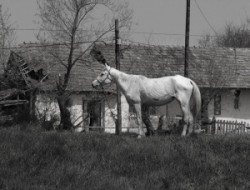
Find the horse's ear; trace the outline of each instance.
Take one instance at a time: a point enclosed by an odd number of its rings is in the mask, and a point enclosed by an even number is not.
[[[110,70],[110,67],[108,63],[105,63],[105,66],[106,70]]]

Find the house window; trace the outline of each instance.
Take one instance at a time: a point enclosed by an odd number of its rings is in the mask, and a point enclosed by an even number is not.
[[[222,95],[218,94],[214,96],[214,115],[221,115],[221,96]]]
[[[134,106],[129,104],[129,113],[131,114],[135,114],[136,112],[135,108],[134,107]]]
[[[101,125],[101,101],[92,100],[94,101],[89,101],[87,105],[87,111],[89,114],[89,126],[96,126],[100,127]]]
[[[202,97],[201,110],[201,115],[202,119],[207,119],[208,117],[208,107],[209,101],[207,97],[203,98]]]
[[[88,131],[103,131],[104,127],[103,129],[104,126],[102,126],[102,111],[103,113],[102,106],[102,102],[99,100],[94,100],[84,101],[83,99],[83,113],[84,125],[89,127]]]
[[[235,90],[234,93],[234,107],[235,109],[239,109],[239,100],[241,91],[239,90]]]

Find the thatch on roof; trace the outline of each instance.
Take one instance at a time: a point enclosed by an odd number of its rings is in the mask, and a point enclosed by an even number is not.
[[[3,100],[5,100],[11,98],[15,96],[17,96],[21,94],[24,94],[24,91],[17,89],[13,88],[11,89],[1,90],[0,93],[0,101]]]
[[[51,91],[56,90],[57,83],[59,79],[60,74],[63,78],[66,71],[65,67],[61,63],[67,64],[68,54],[67,49],[63,47],[56,47],[52,46],[44,47],[40,45],[34,44],[26,44],[21,46],[22,48],[14,52],[24,59],[31,69],[37,72],[41,69],[43,69],[43,73],[48,76],[47,80],[40,83],[36,86],[41,90],[46,91]],[[71,71],[70,79],[67,90],[70,91],[81,92],[86,91],[97,91],[92,88],[91,82],[99,73],[103,68],[97,62],[92,63],[93,61],[89,54],[86,54],[86,56],[79,60],[74,66]],[[18,64],[20,63],[15,62],[14,65]],[[78,48],[76,51],[80,51]],[[111,87],[111,92],[113,91]]]
[[[201,87],[226,88],[250,88],[250,49],[230,48],[199,48],[191,47],[189,51],[190,52],[189,69],[189,77],[193,79]],[[173,47],[151,46],[137,46],[131,45],[127,47],[122,45],[121,50],[121,70],[131,74],[141,74],[151,78],[174,75],[178,74],[183,76],[184,72],[184,47]],[[97,44],[95,48],[101,52],[108,63],[115,66],[115,49],[114,45]]]

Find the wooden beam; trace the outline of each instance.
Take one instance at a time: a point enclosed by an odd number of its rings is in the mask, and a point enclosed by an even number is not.
[[[120,70],[120,47],[119,30],[119,23],[117,18],[115,21],[115,52],[116,68],[118,70]],[[117,86],[117,112],[116,129],[116,135],[120,135],[121,133],[122,124],[121,107],[121,93],[119,88]]]
[[[186,22],[185,39],[185,59],[184,72],[184,76],[188,77],[189,75],[189,41],[190,25],[190,0],[186,0]]]

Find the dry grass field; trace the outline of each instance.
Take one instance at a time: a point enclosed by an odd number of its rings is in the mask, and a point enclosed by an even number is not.
[[[123,190],[182,189],[188,190],[201,189],[206,190],[226,189],[250,189],[250,136],[212,136],[204,135],[187,137],[183,138],[176,135],[163,136],[137,139],[132,135],[125,134],[121,136],[106,134],[91,133],[87,134],[82,133],[78,134],[70,132],[48,132],[42,131],[38,126],[34,125],[17,125],[0,129],[0,189],[23,190],[51,190],[58,189],[63,190],[92,189]]]

